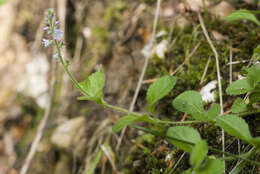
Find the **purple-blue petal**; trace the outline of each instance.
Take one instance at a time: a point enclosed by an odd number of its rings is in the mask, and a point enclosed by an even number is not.
[[[58,40],[58,41],[62,39],[63,32],[59,29],[54,28],[54,32],[53,37],[54,40]]]
[[[49,47],[51,45],[51,41],[47,39],[42,39],[44,46],[45,47]]]
[[[49,27],[44,27],[43,29],[44,31],[48,31],[49,29]]]
[[[53,56],[54,59],[58,59],[59,56],[58,53],[55,53]]]

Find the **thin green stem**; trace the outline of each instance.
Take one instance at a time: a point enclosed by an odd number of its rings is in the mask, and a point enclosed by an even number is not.
[[[109,104],[103,101],[102,105],[105,107],[115,110],[120,112],[125,113],[129,115],[138,116],[138,117],[144,115],[139,113],[129,111],[129,110],[116,106]]]
[[[242,117],[255,114],[260,113],[260,109],[258,109],[256,110],[247,112],[241,113],[238,115]]]
[[[68,64],[67,66],[66,63],[65,63],[61,54],[60,46],[59,45],[57,41],[55,39],[54,41],[55,45],[57,50],[58,58],[62,65],[65,71],[73,83],[76,87],[76,88],[80,90],[81,93],[87,96],[88,96],[86,92],[84,90],[79,84],[78,82],[71,73],[68,68]]]
[[[169,121],[159,120],[158,118],[157,122],[159,123],[168,124],[176,124],[174,125],[179,124],[195,124],[206,123],[208,122],[200,121]]]

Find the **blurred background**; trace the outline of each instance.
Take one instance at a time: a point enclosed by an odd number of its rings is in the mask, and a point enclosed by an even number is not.
[[[55,9],[60,23],[60,27],[64,32],[65,47],[63,51],[64,56],[71,62],[70,70],[79,81],[83,80],[91,73],[96,71],[99,64],[103,65],[106,77],[106,85],[104,91],[106,101],[125,108],[129,108],[144,64],[144,56],[141,52],[151,38],[157,0],[5,0],[0,0],[0,173],[18,174],[30,149],[32,141],[37,134],[37,129],[44,115],[48,115],[47,124],[44,128],[44,135],[37,148],[27,174],[58,174],[125,173],[163,173],[167,170],[177,174],[188,168],[188,157],[170,145],[163,139],[127,128],[120,147],[116,148],[120,138],[120,134],[112,134],[111,129],[114,123],[123,115],[90,102],[76,100],[80,96],[57,61],[52,58],[53,52],[52,48],[44,48],[42,44],[42,38],[47,37],[43,30],[44,26],[44,12],[49,8]],[[216,70],[213,54],[199,27],[198,12],[202,13],[206,27],[218,50],[220,56],[221,72],[224,80],[229,80],[228,66],[230,49],[233,53],[233,61],[249,60],[254,47],[259,44],[259,29],[252,23],[245,21],[231,23],[222,20],[236,9],[246,9],[255,10],[259,9],[258,2],[253,0],[162,0],[160,6],[159,22],[156,31],[156,43],[152,50],[152,54],[134,110],[140,112],[145,112],[146,106],[145,95],[149,84],[157,78],[169,73],[177,75],[178,81],[174,91],[159,103],[157,112],[164,118],[172,120],[181,120],[183,115],[175,111],[171,106],[172,98],[184,90],[189,89],[199,90],[208,83],[216,79]],[[220,130],[215,129],[205,131],[204,136],[214,139],[211,143],[219,149],[222,143],[214,141],[220,137]],[[242,63],[233,66],[233,78],[237,80]],[[205,66],[210,58],[209,70],[206,76],[202,79]],[[165,126],[159,125],[152,128],[159,130],[164,130]],[[181,157],[178,167],[174,167]],[[257,127],[257,123],[251,123]],[[259,172],[258,168],[253,172]],[[225,106],[230,107],[227,102]],[[224,98],[229,101],[228,97]]]

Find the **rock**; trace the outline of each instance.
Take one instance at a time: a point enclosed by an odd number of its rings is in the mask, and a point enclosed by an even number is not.
[[[182,15],[177,15],[174,19],[175,22],[177,26],[181,29],[185,28],[185,27],[190,25],[191,24],[189,20],[185,17]]]
[[[11,35],[14,23],[14,21],[16,18],[16,11],[14,3],[12,1],[8,1],[8,2],[1,6],[0,7],[0,43],[0,54],[8,47],[10,40],[10,35]]]
[[[186,0],[185,3],[185,7],[190,10],[192,11],[199,12],[197,11],[202,11],[203,9],[203,0]],[[205,4],[206,8],[210,6],[210,2],[207,0],[205,0]]]
[[[214,30],[212,30],[211,33],[214,38],[218,41],[222,41],[230,39],[226,36],[225,36],[218,32]]]
[[[58,126],[54,131],[51,137],[51,143],[55,145],[58,148],[67,152],[71,153],[75,145],[76,148],[76,144],[80,143],[79,142],[74,140],[79,140],[79,132],[83,132],[84,133],[83,131],[80,131],[85,122],[85,118],[83,117],[79,117],[66,121]]]
[[[229,15],[235,10],[233,6],[229,3],[225,1],[223,1],[217,5],[213,7],[209,10],[211,14],[217,17],[222,20]]]
[[[40,107],[44,108],[47,106],[48,102],[49,94],[47,93],[48,89],[48,81],[49,63],[48,63],[46,55],[42,54],[36,54],[32,60],[25,65],[25,72],[19,81],[17,85],[17,91],[22,93],[35,99],[37,103]]]
[[[71,169],[73,165],[71,165],[72,160],[65,154],[61,154],[61,156],[59,160],[56,165],[54,174],[71,174]]]
[[[0,76],[0,85],[1,83],[0,90],[0,121],[3,121],[7,119],[11,119],[16,118],[21,114],[21,110],[18,105],[15,99],[16,99],[16,92],[17,82],[21,80],[22,76],[24,73],[25,66],[28,61],[29,63],[29,61],[31,57],[26,46],[26,43],[23,37],[17,34],[13,33],[11,37],[10,39],[9,37],[10,44],[9,42],[9,47],[4,50],[0,55],[0,73],[5,75]],[[1,48],[1,43],[0,46]]]

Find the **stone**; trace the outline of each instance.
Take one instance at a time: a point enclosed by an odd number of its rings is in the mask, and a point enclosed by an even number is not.
[[[79,135],[78,133],[82,126],[85,122],[85,118],[83,117],[77,117],[64,122],[65,123],[61,123],[54,131],[51,137],[51,143],[61,150],[65,150],[67,152],[71,153],[73,148],[75,144],[80,143],[75,141]]]
[[[231,14],[235,9],[234,8],[231,4],[225,1],[223,1],[221,2],[215,6],[213,7],[209,10],[211,14],[217,17],[222,20],[224,20],[224,18]]]

